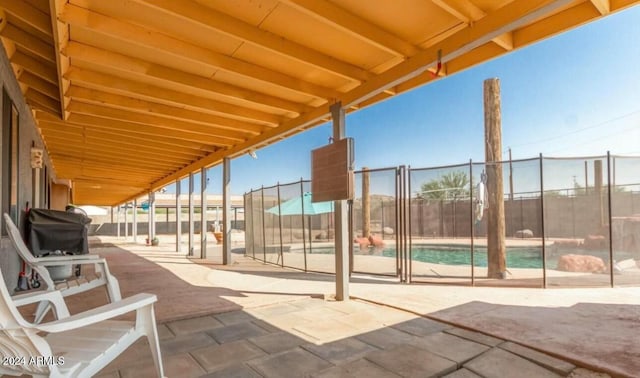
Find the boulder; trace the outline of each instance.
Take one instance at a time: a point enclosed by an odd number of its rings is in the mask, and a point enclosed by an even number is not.
[[[370,243],[368,238],[361,237],[357,237],[354,239],[354,243],[359,244],[359,245],[361,249],[365,249],[369,247]]]
[[[603,260],[597,257],[588,255],[567,254],[560,257],[557,264],[557,269],[562,271],[575,272],[603,273],[608,270]]]
[[[383,247],[384,245],[384,241],[379,237],[375,235],[370,235],[368,239],[371,246],[372,245],[375,247]]]
[[[322,231],[316,235],[315,238],[317,240],[326,240],[327,238],[327,233],[326,231]]]
[[[394,230],[390,227],[384,227],[383,230],[383,234],[386,235],[392,235],[394,234]]]
[[[533,231],[532,231],[529,229],[523,229],[525,230],[520,230],[516,231],[514,237],[519,238],[530,238],[534,237]]]

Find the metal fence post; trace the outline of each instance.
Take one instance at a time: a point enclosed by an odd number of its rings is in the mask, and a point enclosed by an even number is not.
[[[304,195],[303,178],[301,178],[300,181],[300,189],[301,207],[302,211],[301,212],[302,226],[303,246],[304,268],[305,273],[307,270],[307,258],[306,241],[305,230],[306,230],[304,210]],[[293,233],[293,228],[292,231]]]
[[[261,195],[261,203],[260,210],[261,208],[262,228],[262,236],[263,256],[263,262],[266,262],[266,230],[265,225],[264,204],[264,186],[260,189]]]
[[[407,170],[404,170],[404,177],[402,181],[404,183],[402,188],[403,204],[406,208],[408,201],[408,222],[406,222],[407,214],[406,210],[404,211],[405,215],[405,224],[403,228],[403,244],[407,246],[407,231],[408,233],[408,251],[405,249],[404,253],[405,257],[405,276],[406,274],[405,282],[411,283],[412,275],[412,246],[411,225],[412,217],[411,194],[411,168],[409,165],[407,174]],[[404,188],[406,184],[407,188]]]
[[[474,217],[473,194],[473,167],[472,158],[469,161],[469,183],[470,193],[469,197],[470,199],[469,203],[470,207],[470,233],[471,237],[470,242],[470,253],[471,275],[471,286],[475,286],[475,272],[474,249],[474,240],[475,236],[474,223]]]
[[[278,212],[279,231],[280,251],[280,255],[279,257],[281,262],[281,266],[284,267],[283,250],[283,246],[282,225],[281,200],[280,189],[280,185],[278,181],[277,188]]]
[[[546,256],[546,244],[545,225],[544,218],[545,220],[544,201],[543,163],[543,156],[541,152],[539,156],[540,184],[540,206],[541,222],[542,244],[542,258],[543,280],[543,288],[547,288]]]
[[[614,277],[613,242],[612,214],[612,188],[611,183],[612,179],[611,174],[611,160],[610,153],[611,152],[607,151],[607,175],[608,183],[607,181],[608,193],[608,218],[609,224],[608,228],[609,236],[609,260],[610,282],[610,286],[614,288]]]

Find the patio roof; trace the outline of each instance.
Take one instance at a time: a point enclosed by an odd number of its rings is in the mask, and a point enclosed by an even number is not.
[[[27,101],[31,106],[58,177],[73,180],[73,201],[78,204],[115,205],[159,188],[197,170],[262,147],[329,120],[329,106],[339,101],[350,112],[493,58],[635,4],[636,0],[379,0],[375,2],[356,0],[329,1],[305,0],[207,0],[185,1],[163,0],[0,0],[0,37]]]

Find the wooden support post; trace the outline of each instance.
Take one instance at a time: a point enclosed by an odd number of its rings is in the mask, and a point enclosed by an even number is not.
[[[117,208],[117,212],[116,229],[116,234],[117,238],[120,238],[121,234],[120,229],[120,205],[118,205]]]
[[[338,200],[334,201],[335,217],[335,260],[336,294],[336,301],[342,301],[349,300],[349,246],[348,223],[347,200]],[[338,141],[344,138],[346,126],[345,121],[345,111],[340,102],[331,105],[331,109],[333,128],[333,137],[334,141]]]
[[[231,175],[231,167],[229,158],[223,158],[223,180],[222,184],[223,198],[223,225],[222,230],[223,232],[222,259],[224,265],[230,265],[231,263],[231,209],[231,191],[230,187]],[[236,213],[234,208],[234,219],[235,221]]]
[[[182,228],[181,215],[182,211],[181,200],[181,181],[179,178],[176,182],[176,197],[175,201],[176,215],[176,252],[181,252],[182,248],[181,249],[182,243]]]
[[[370,177],[369,172],[367,167],[363,167],[362,172],[362,237],[365,238],[369,237],[371,232],[371,224],[370,189]]]
[[[188,228],[189,232],[188,237],[188,256],[194,256],[194,189],[194,174],[190,172],[189,177],[188,202]]]
[[[125,203],[124,206],[124,234],[125,240],[128,240],[129,235],[128,232],[128,221],[127,217],[128,207],[128,203]]]
[[[156,221],[155,217],[156,213],[155,192],[151,192],[149,195],[149,206],[150,228],[150,243],[156,236]]]
[[[200,258],[203,259],[207,258],[207,197],[206,193],[207,183],[207,168],[202,166],[201,171],[201,216],[200,239],[201,244],[200,253]]]
[[[487,172],[488,214],[487,224],[488,278],[497,278],[502,279],[506,278],[506,259],[505,236],[504,201],[503,179],[502,164],[498,163],[501,159],[501,124],[500,91],[499,79],[494,78],[485,80],[484,87],[485,143],[485,156]]]
[[[137,199],[134,199],[133,203],[132,224],[132,235],[133,243],[137,243],[137,210],[138,206],[137,203]]]

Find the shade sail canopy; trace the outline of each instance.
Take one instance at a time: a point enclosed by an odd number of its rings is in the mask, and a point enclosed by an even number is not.
[[[285,216],[288,215],[315,215],[335,212],[331,201],[325,202],[312,202],[312,193],[306,192],[300,197],[295,197],[286,201],[281,203],[279,206],[275,206],[266,210],[268,213]]]
[[[638,3],[634,0],[380,0],[347,0],[335,1],[307,0],[0,0],[0,38],[26,99],[33,111],[58,178],[72,180],[74,204],[116,205],[162,187],[197,170],[275,142],[329,120],[329,105],[340,101],[347,111],[354,111]]]

